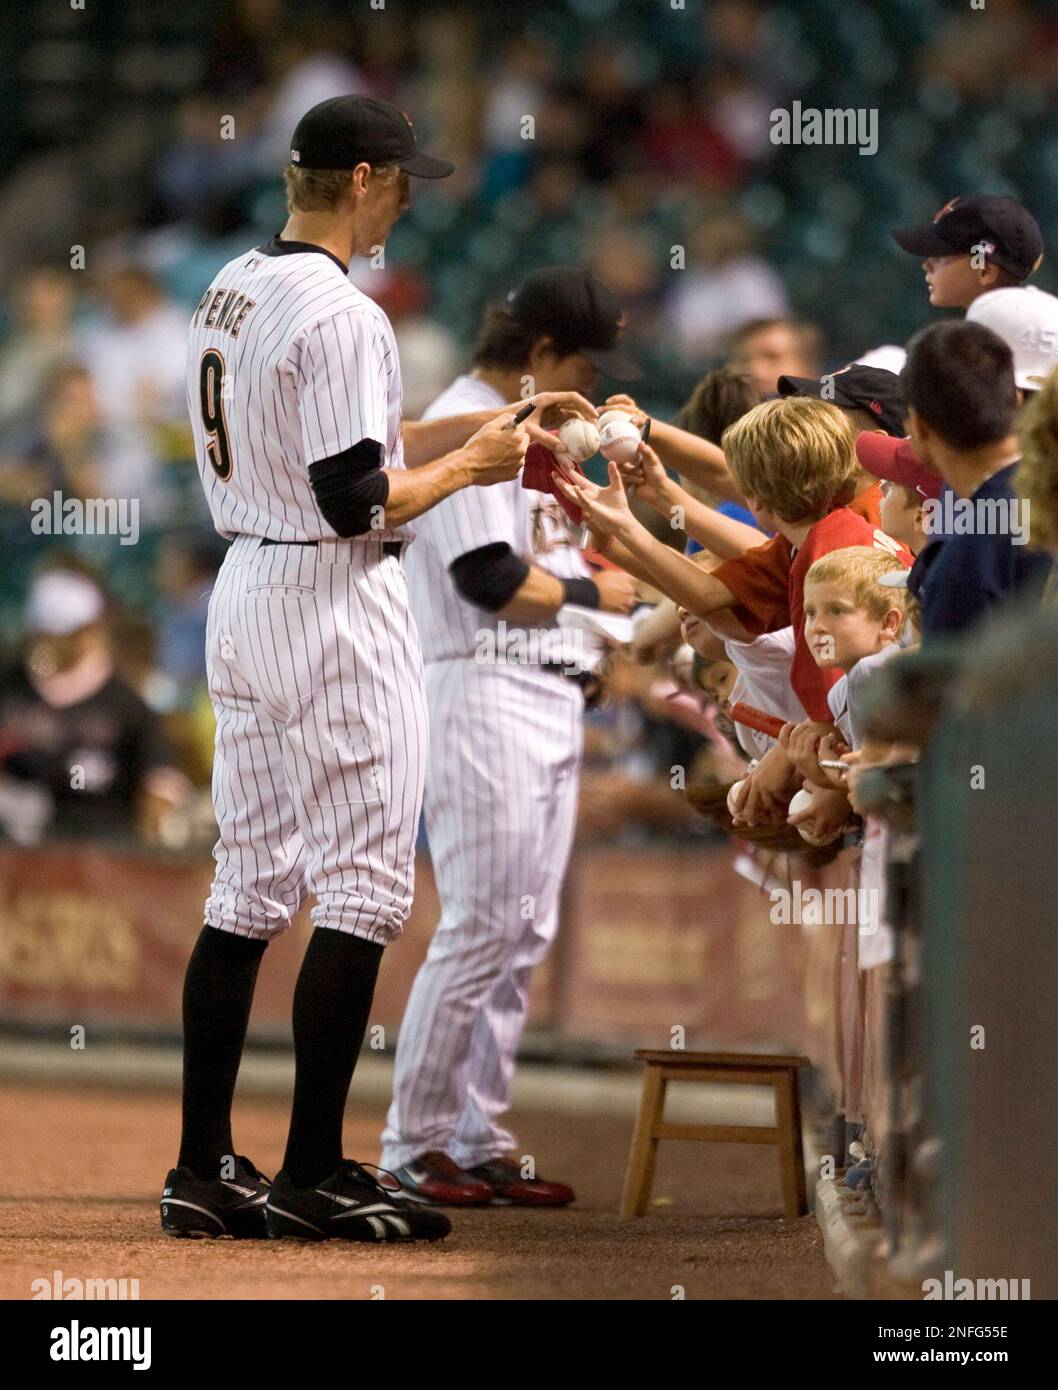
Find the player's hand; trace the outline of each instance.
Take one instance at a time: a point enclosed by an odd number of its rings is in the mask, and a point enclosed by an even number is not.
[[[594,531],[602,534],[619,535],[634,523],[624,486],[617,465],[611,461],[608,465],[609,487],[602,488],[583,475],[561,466],[561,455],[555,455],[560,465],[553,473],[553,482],[567,497],[581,508],[585,519]]]
[[[486,485],[509,480],[518,476],[523,464],[530,437],[523,424],[510,428],[514,413],[505,412],[490,421],[468,440],[462,452],[471,472],[471,481],[477,485]]]
[[[636,598],[636,582],[633,576],[624,571],[607,569],[597,572],[593,577],[600,594],[600,610],[608,612],[628,615],[634,605]]]
[[[544,427],[560,425],[566,420],[577,416],[593,421],[598,417],[598,410],[580,393],[573,391],[536,392],[527,398],[513,403],[507,408],[516,412],[530,401],[535,405],[536,409],[531,419]]]

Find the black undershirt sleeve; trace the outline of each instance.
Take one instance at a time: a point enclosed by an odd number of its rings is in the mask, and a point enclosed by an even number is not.
[[[376,509],[384,507],[389,495],[389,477],[381,470],[382,446],[374,440],[364,439],[348,450],[309,465],[308,472],[313,491],[323,517],[339,536],[347,538],[379,528],[376,520],[382,514]]]
[[[498,612],[510,601],[528,576],[530,568],[526,562],[514,554],[507,542],[496,542],[480,547],[457,558],[449,567],[457,592],[468,603],[491,612]]]

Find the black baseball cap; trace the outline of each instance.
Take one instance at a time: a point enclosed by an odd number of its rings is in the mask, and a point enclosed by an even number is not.
[[[576,267],[548,267],[530,273],[506,298],[516,320],[526,327],[552,339],[557,350],[563,355],[578,352],[606,376],[618,381],[636,380],[643,375],[633,359],[616,346],[626,321],[619,301],[602,283],[586,271]]]
[[[780,396],[803,395],[825,400],[839,407],[865,410],[877,420],[878,424],[887,434],[900,438],[905,436],[906,407],[899,375],[884,369],[853,363],[848,366],[817,379],[786,376],[779,376],[777,385]]]
[[[328,99],[315,105],[300,119],[291,139],[290,163],[300,168],[332,169],[345,170],[365,162],[373,165],[396,164],[411,175],[424,178],[444,178],[455,172],[453,163],[418,152],[411,119],[392,103],[377,98],[349,95]]]
[[[1036,219],[1021,205],[1009,197],[983,194],[952,198],[934,217],[930,226],[893,228],[890,235],[903,250],[923,258],[972,252],[981,248],[989,261],[1020,280],[1024,280],[1038,268],[1043,256],[1042,233]]]

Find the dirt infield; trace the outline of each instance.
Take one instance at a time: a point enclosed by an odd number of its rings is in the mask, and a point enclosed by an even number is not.
[[[219,1241],[189,1242],[164,1238],[158,1228],[157,1201],[162,1179],[176,1152],[179,1104],[173,1095],[5,1084],[0,1089],[5,1155],[0,1181],[0,1298],[26,1299],[38,1278],[136,1278],[143,1299],[372,1299],[670,1299],[679,1285],[687,1298],[835,1298],[814,1219],[782,1219],[775,1154],[757,1146],[663,1144],[654,1191],[656,1206],[639,1222],[621,1223],[615,1215],[631,1130],[624,1120],[526,1112],[516,1116],[523,1152],[537,1154],[540,1171],[573,1181],[580,1197],[574,1209],[552,1213],[506,1209],[454,1212],[452,1236],[440,1247],[381,1247]],[[254,1100],[236,1106],[236,1144],[268,1172],[280,1165],[287,1110],[281,1102]],[[368,1161],[377,1157],[382,1107],[352,1104],[346,1121],[346,1152]]]

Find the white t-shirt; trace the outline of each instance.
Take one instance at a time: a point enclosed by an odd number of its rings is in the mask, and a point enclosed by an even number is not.
[[[846,674],[839,679],[828,693],[828,701],[834,722],[844,738],[853,750],[857,750],[862,744],[864,734],[861,704],[864,686],[878,669],[901,650],[898,644],[890,643],[880,651],[862,659]]]
[[[731,704],[740,701],[777,716],[788,722],[804,722],[805,712],[790,683],[790,675],[795,647],[793,627],[787,627],[746,642],[727,639],[724,644],[728,658],[738,669],[738,677],[731,696]],[[753,758],[760,758],[775,744],[776,739],[737,723],[735,727],[740,746]]]
[[[591,573],[579,550],[579,536],[555,498],[551,495],[523,488],[520,477],[490,486],[472,486],[455,493],[417,519],[415,543],[407,550],[406,565],[411,604],[427,662],[456,658],[471,658],[502,649],[517,661],[525,651],[533,655],[532,664],[556,662],[590,668],[600,659],[605,644],[581,630],[560,627],[555,619],[529,624],[496,616],[467,602],[457,591],[448,567],[458,558],[485,545],[506,541],[516,556],[560,578],[589,578]],[[424,421],[482,410],[500,411],[506,403],[490,385],[471,375],[460,376],[424,411]]]

